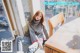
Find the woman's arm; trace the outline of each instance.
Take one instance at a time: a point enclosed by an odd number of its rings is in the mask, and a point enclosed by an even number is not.
[[[32,43],[38,41],[36,37],[37,35],[36,36],[35,32],[31,27],[30,25],[29,28],[29,32],[31,40]]]
[[[39,45],[42,49],[42,43],[41,42],[35,33],[35,31],[30,27],[32,26],[29,26],[29,30],[30,36],[32,43],[37,42],[38,42]]]
[[[47,31],[44,25],[43,27],[43,31],[47,39],[49,38]]]

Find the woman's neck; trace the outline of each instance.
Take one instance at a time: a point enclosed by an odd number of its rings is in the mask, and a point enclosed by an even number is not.
[[[30,23],[32,23],[32,25],[36,25],[40,24],[40,20],[34,20]]]

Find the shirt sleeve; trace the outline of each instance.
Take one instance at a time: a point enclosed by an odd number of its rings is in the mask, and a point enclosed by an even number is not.
[[[43,27],[43,31],[45,35],[45,36],[48,40],[48,37],[49,39],[47,31],[44,25]]]
[[[36,36],[35,31],[30,27],[32,26],[29,26],[29,30],[31,41],[33,43],[38,41],[38,39],[36,38],[37,34]]]

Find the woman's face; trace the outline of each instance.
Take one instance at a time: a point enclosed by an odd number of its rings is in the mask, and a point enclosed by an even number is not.
[[[42,16],[42,14],[40,12],[39,15],[38,15],[34,18],[37,20],[41,20]]]

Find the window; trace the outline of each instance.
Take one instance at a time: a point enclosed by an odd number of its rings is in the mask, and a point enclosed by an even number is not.
[[[44,2],[48,2],[45,4],[45,15],[46,15],[46,17],[51,18],[52,16],[55,16],[57,14],[61,12],[64,12],[65,18],[67,20],[70,19],[70,17],[74,19],[73,17],[78,17],[78,14],[80,13],[79,11],[80,11],[79,5],[80,6],[80,2],[77,2],[76,0],[45,0]],[[62,4],[61,2],[67,3],[67,5],[64,4],[64,5],[59,5],[60,2]],[[75,5],[75,3],[74,2],[78,3],[78,5]],[[56,5],[53,5],[53,3],[57,3]],[[72,3],[69,3],[69,2],[72,2]],[[68,3],[69,3],[69,4]],[[74,5],[73,4],[74,4]],[[72,6],[71,6],[72,5]],[[71,16],[72,16],[72,17]]]

